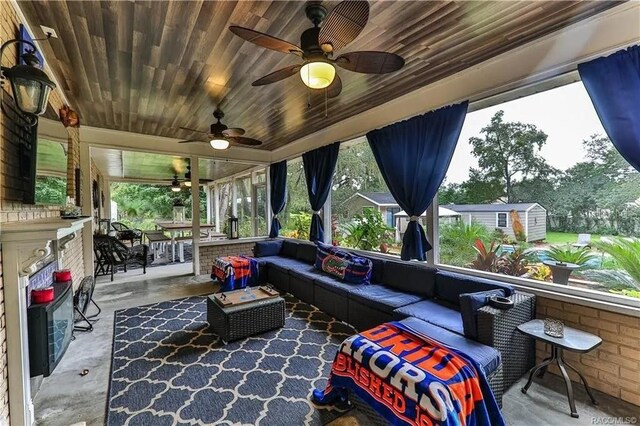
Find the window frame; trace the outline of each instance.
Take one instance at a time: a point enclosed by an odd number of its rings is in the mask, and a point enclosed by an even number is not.
[[[509,227],[509,214],[506,212],[496,212],[496,228],[503,229],[508,229]],[[500,226],[500,215],[501,215],[504,214],[505,216],[505,226]]]

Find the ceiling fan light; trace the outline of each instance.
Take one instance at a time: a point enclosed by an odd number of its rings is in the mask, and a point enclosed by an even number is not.
[[[213,149],[222,150],[226,149],[229,147],[229,143],[230,142],[225,139],[219,138],[215,138],[209,141],[210,144]]]
[[[335,68],[331,63],[320,61],[315,62],[310,62],[303,65],[299,72],[302,80],[305,85],[312,89],[322,89],[328,87],[334,80],[336,72]]]
[[[190,180],[186,180],[184,184],[185,184],[186,187],[191,187],[192,185]]]
[[[171,186],[171,190],[174,192],[179,192],[181,191],[181,187],[176,175],[172,181]]]

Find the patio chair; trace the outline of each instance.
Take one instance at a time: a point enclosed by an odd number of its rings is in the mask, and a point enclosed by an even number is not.
[[[591,246],[591,234],[578,234],[577,241],[577,242],[572,244],[572,247],[579,248],[590,248]]]
[[[96,235],[94,238],[94,250],[96,258],[96,265],[95,276],[104,275],[110,275],[113,282],[113,276],[119,266],[123,266],[125,274],[127,271],[127,265],[138,264],[143,267],[143,274],[146,274],[146,268],[148,260],[148,246],[145,244],[140,244],[132,247],[128,247],[117,238],[109,236]]]
[[[119,240],[124,241],[130,241],[132,248],[137,240],[141,245],[142,243],[143,232],[139,229],[132,229],[120,222],[112,222],[111,227],[116,231],[116,235]]]

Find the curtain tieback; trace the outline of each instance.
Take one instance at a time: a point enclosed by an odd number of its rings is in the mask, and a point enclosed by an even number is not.
[[[278,219],[278,215],[277,214],[273,214],[273,219]]]
[[[417,216],[410,216],[410,219],[408,219],[412,222],[418,222],[419,217]]]
[[[320,215],[320,214],[322,211],[323,210],[319,210],[317,211],[313,211],[313,214]]]

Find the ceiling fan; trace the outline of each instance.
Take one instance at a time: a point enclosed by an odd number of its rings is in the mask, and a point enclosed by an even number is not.
[[[245,130],[241,128],[231,128],[221,123],[221,119],[224,117],[224,113],[220,109],[216,109],[212,115],[218,120],[210,126],[210,132],[206,132],[181,126],[180,129],[203,134],[208,136],[207,140],[201,139],[193,139],[180,141],[179,143],[192,143],[196,142],[203,143],[209,143],[213,149],[223,150],[228,148],[231,144],[235,144],[251,146],[257,146],[262,144],[262,141],[242,136],[245,134]]]
[[[300,64],[292,65],[275,71],[253,82],[252,86],[260,86],[274,83],[299,73],[304,84],[311,89],[327,89],[326,97],[337,97],[342,89],[341,79],[336,73],[335,65],[353,72],[372,74],[381,74],[393,72],[402,68],[405,63],[403,58],[393,53],[374,51],[360,51],[344,53],[333,59],[333,54],[357,38],[367,23],[369,15],[369,5],[367,1],[342,1],[327,14],[327,10],[320,2],[314,1],[308,3],[305,9],[306,15],[314,25],[302,33],[299,47],[288,42],[254,30],[237,26],[228,27],[232,32],[242,38],[259,46],[284,53],[296,54],[304,61]]]

